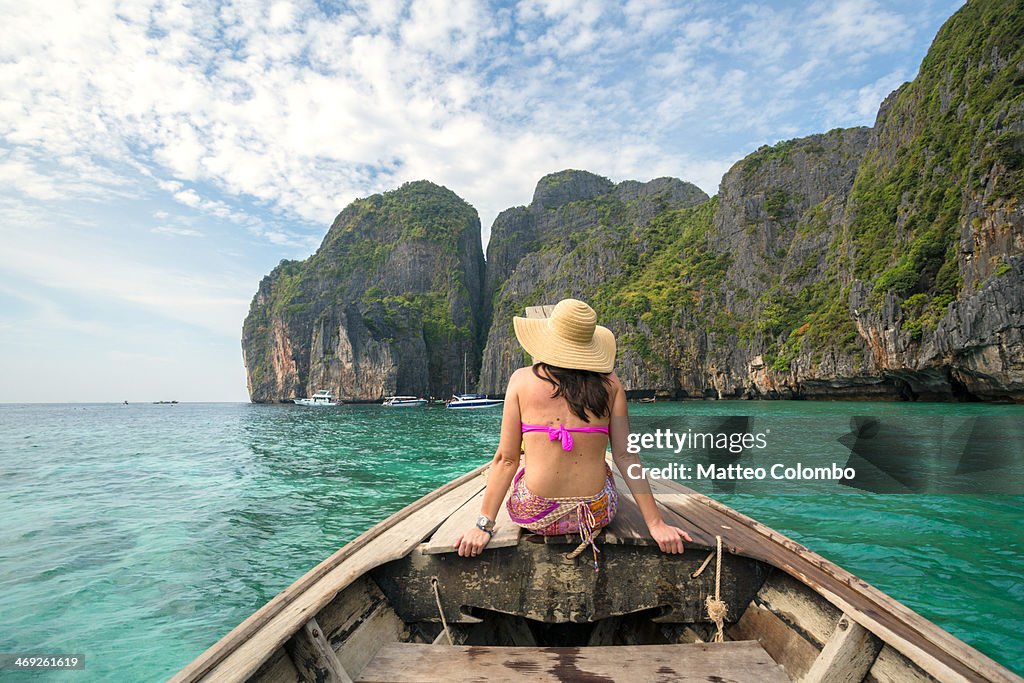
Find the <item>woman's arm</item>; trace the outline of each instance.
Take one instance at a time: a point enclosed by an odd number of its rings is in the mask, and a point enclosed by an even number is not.
[[[692,542],[691,537],[683,530],[666,523],[658,509],[648,481],[643,477],[632,478],[629,473],[630,465],[638,465],[634,470],[639,470],[640,460],[638,455],[629,453],[627,449],[629,432],[628,409],[624,390],[617,376],[613,372],[612,377],[614,394],[610,430],[610,439],[613,459],[641,512],[651,534],[663,552],[672,553],[683,553],[683,541]]]
[[[519,465],[521,452],[521,415],[518,398],[519,374],[524,370],[518,370],[511,376],[505,395],[499,444],[489,470],[480,513],[494,521]],[[474,526],[457,539],[455,543],[459,556],[476,555],[483,550],[491,538],[490,534]]]

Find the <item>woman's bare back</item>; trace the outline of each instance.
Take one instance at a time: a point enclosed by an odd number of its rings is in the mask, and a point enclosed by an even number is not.
[[[596,494],[604,486],[606,474],[605,459],[608,437],[605,433],[571,432],[574,447],[569,451],[564,451],[560,439],[551,440],[546,432],[530,432],[522,435],[525,448],[524,462],[526,487],[533,494],[549,498],[587,496]],[[588,414],[590,422],[585,422],[572,412],[564,397],[551,398],[554,391],[552,384],[536,376],[531,367],[517,371],[522,374],[518,397],[522,423],[552,427],[563,425],[567,428],[605,426],[609,425],[609,416],[598,417]],[[609,387],[609,406],[618,387]]]

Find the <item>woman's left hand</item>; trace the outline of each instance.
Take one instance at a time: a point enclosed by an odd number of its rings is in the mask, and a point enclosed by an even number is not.
[[[490,541],[491,535],[477,527],[473,528],[459,537],[455,542],[455,546],[460,556],[475,556],[479,554]]]
[[[662,552],[672,554],[682,554],[684,551],[684,541],[692,543],[692,539],[688,533],[677,527],[667,524],[663,519],[649,526],[649,530],[653,538],[657,543]]]

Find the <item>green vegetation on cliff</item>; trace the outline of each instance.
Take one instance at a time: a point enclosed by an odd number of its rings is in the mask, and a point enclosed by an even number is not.
[[[996,198],[1017,199],[1021,194],[1024,163],[1024,134],[1006,129],[1010,113],[1024,105],[1024,73],[1018,66],[1024,58],[1024,10],[1019,1],[968,2],[940,30],[914,81],[903,86],[888,99],[880,119],[879,143],[863,160],[850,198],[848,240],[853,256],[851,266],[854,277],[873,283],[873,300],[877,305],[888,292],[906,300],[907,327],[917,339],[924,329],[932,328],[963,287],[976,288],[981,282],[962,282],[957,262],[966,201],[985,192],[985,184],[995,171],[1004,181],[991,189]]]
[[[461,374],[462,353],[477,354],[482,257],[479,251],[479,223],[475,210],[450,190],[422,180],[387,192],[353,202],[338,216],[317,252],[304,261],[284,261],[262,282],[243,328],[243,343],[254,399],[273,400],[309,390],[310,376],[346,397],[373,398],[382,392],[441,393],[447,389],[450,378]],[[270,371],[284,351],[270,333],[276,326],[290,346],[299,387],[272,387],[269,382],[283,373]],[[334,359],[340,343],[352,357],[352,367],[339,367]]]
[[[476,212],[469,204],[449,190],[426,181],[415,181],[403,185],[397,189],[354,201],[336,219],[320,248],[310,259],[310,264],[326,269],[332,279],[344,278],[356,270],[373,271],[384,267],[395,245],[400,242],[421,241],[439,245],[447,255],[457,256],[458,243],[467,223],[475,220]]]
[[[686,247],[694,263],[683,264],[684,274],[672,264],[667,249],[681,241],[676,232],[682,223],[701,221],[689,218],[688,209],[675,209],[681,203],[692,203],[689,192],[706,197],[700,190],[676,180],[654,181],[641,192],[639,182],[628,188],[615,186],[607,178],[584,172],[568,170],[546,176],[539,182],[535,194],[547,228],[541,227],[541,237],[527,254],[526,262],[537,266],[529,283],[496,288],[494,296],[494,320],[507,320],[514,315],[521,315],[524,307],[547,304],[569,296],[583,297],[592,303],[601,315],[616,314],[629,317],[643,308],[646,319],[656,316],[668,319],[672,285],[665,280],[652,289],[645,283],[636,285],[657,299],[652,309],[630,293],[628,283],[643,271],[651,282],[658,281],[658,269],[674,272],[696,283],[705,275],[694,247]],[[652,252],[666,250],[656,266],[643,260]],[[515,241],[515,236],[498,234],[496,240]],[[489,253],[495,253],[503,241],[489,247]],[[712,207],[700,214],[705,220],[713,211]]]
[[[650,223],[632,228],[617,250],[623,272],[602,283],[594,293],[594,305],[604,319],[641,323],[649,329],[651,337],[661,339],[671,336],[673,326],[680,323],[683,316],[698,311],[709,312],[708,328],[727,324],[721,315],[722,280],[730,258],[728,254],[717,253],[710,248],[707,240],[717,205],[717,197],[695,207],[669,210],[658,214]],[[633,342],[641,356],[651,358],[653,351],[650,344],[638,345],[638,337],[634,335]]]

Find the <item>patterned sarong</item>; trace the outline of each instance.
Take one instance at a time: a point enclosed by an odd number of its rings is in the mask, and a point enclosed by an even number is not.
[[[597,531],[610,523],[615,516],[618,496],[611,469],[606,463],[607,476],[604,487],[596,495],[581,497],[546,498],[530,493],[523,480],[526,468],[521,468],[514,477],[511,491],[506,506],[512,521],[529,530],[542,535],[558,535],[580,533],[584,543],[593,548],[595,572],[598,568],[597,559],[598,549],[594,540]]]

